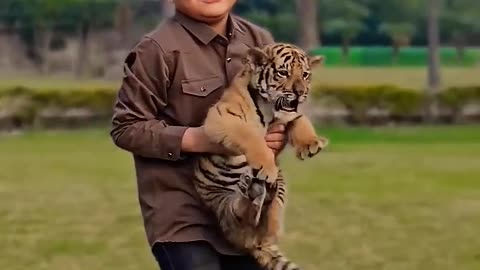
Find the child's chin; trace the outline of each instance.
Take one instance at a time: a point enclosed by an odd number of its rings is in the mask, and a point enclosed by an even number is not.
[[[202,9],[201,11],[202,15],[208,18],[221,18],[225,16],[225,15],[229,13],[231,6],[226,3],[222,2],[218,2],[216,3],[206,4],[202,5]]]
[[[199,0],[202,2],[206,4],[211,4],[220,3],[224,0]]]
[[[208,23],[214,23],[219,21],[224,18],[226,14],[225,13],[221,13],[205,12],[206,13],[202,13],[202,21]]]

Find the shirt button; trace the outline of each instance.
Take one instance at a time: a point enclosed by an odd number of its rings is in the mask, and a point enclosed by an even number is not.
[[[232,60],[232,58],[228,58],[226,59],[227,63],[230,63]]]
[[[206,89],[203,85],[200,90],[201,92],[205,92],[206,90]]]

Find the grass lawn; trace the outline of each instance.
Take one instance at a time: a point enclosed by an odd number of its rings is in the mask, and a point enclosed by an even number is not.
[[[336,270],[368,269],[397,270],[480,270],[480,127],[429,127],[425,128],[389,128],[373,129],[359,128],[322,130],[331,140],[331,147],[317,158],[306,162],[295,161],[287,151],[283,162],[290,185],[286,232],[282,242],[287,254],[307,270],[321,269]],[[40,132],[0,138],[0,269],[16,270],[35,269],[61,270],[156,269],[153,258],[148,251],[137,201],[133,164],[130,155],[115,148],[111,143],[106,131],[89,130],[72,132]]]
[[[390,84],[422,90],[426,86],[427,74],[426,68],[363,68],[343,67],[337,68],[326,67],[320,68],[314,78],[317,83],[335,85],[367,85]],[[76,81],[68,78],[48,77],[18,77],[14,76],[4,77],[0,76],[0,90],[14,86],[23,86],[44,89],[87,89],[105,87],[116,89],[119,85],[121,81],[83,80]],[[470,68],[464,68],[450,67],[442,69],[442,81],[445,87],[452,86],[457,86],[480,85],[480,67]]]

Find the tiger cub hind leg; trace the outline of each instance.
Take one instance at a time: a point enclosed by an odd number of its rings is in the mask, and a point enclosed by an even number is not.
[[[240,191],[244,197],[248,197],[250,200],[249,204],[251,204],[250,209],[251,213],[246,214],[249,218],[250,224],[254,227],[258,226],[260,220],[266,197],[267,197],[267,191],[266,187],[265,182],[253,177],[249,173],[245,173],[240,176],[240,180],[238,184]],[[250,218],[254,216],[253,220]]]
[[[218,213],[218,218],[221,223],[226,220],[230,220],[232,215],[235,216],[242,225],[251,226],[255,223],[257,216],[258,211],[255,206],[248,197],[242,194],[236,194],[229,198],[230,202],[231,202],[231,206],[229,211],[223,211],[223,213]],[[233,227],[228,225],[224,225],[223,228],[228,228]]]
[[[282,232],[283,226],[283,218],[285,206],[286,194],[286,183],[282,175],[280,174],[276,182],[276,186],[267,192],[270,198],[266,198],[266,204],[269,204],[268,210],[266,212],[266,224],[265,233],[262,240],[262,244],[276,244]]]
[[[306,116],[301,116],[290,123],[287,133],[290,143],[294,147],[296,154],[297,158],[301,160],[315,156],[317,154],[328,145],[329,141],[325,138],[317,135],[313,126]]]
[[[252,255],[260,265],[260,266],[266,270],[276,270],[280,269],[285,270],[301,270],[298,266],[282,254],[279,248],[276,244],[260,246],[253,250]]]

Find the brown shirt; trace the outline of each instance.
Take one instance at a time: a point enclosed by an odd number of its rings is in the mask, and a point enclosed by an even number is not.
[[[113,125],[111,135],[116,145],[132,153],[134,157],[138,188],[138,195],[147,236],[150,246],[157,242],[181,242],[199,240],[207,240],[220,252],[227,254],[239,254],[222,237],[212,214],[204,208],[195,191],[192,183],[194,154],[181,152],[181,141],[186,128],[200,126],[205,118],[208,108],[219,99],[224,89],[239,70],[241,65],[241,58],[249,47],[266,45],[273,42],[271,35],[264,30],[238,17],[230,16],[227,31],[227,37],[216,34],[211,28],[178,12],[174,17],[165,21],[155,30],[144,37],[131,52],[125,60],[123,82],[114,108]]]

